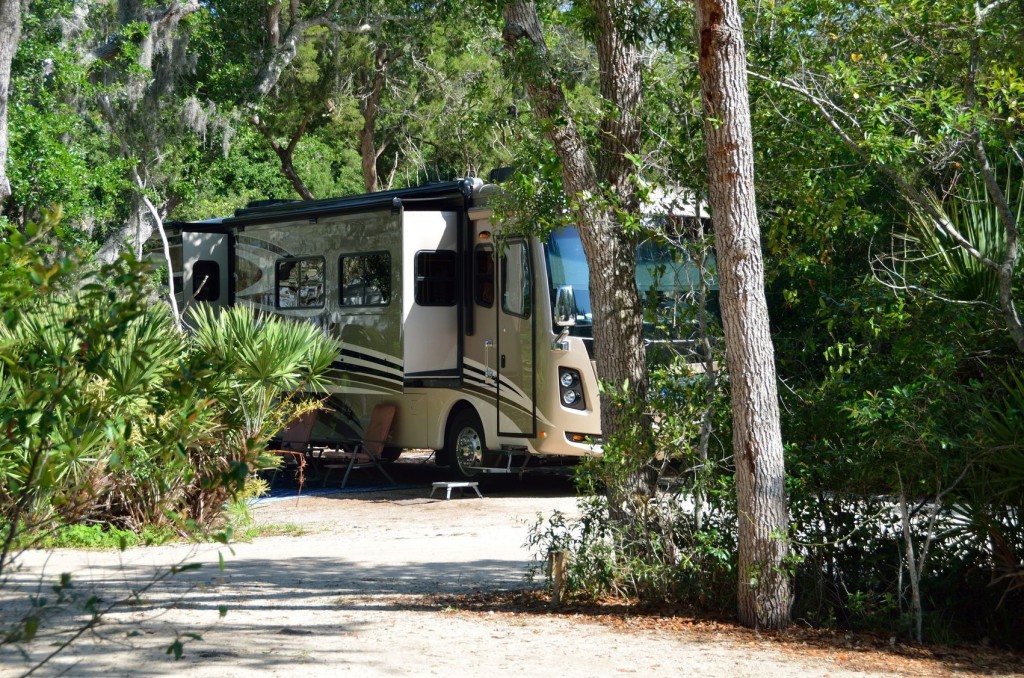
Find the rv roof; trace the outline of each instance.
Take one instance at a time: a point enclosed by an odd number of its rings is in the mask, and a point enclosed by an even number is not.
[[[234,217],[223,219],[224,224],[239,225],[263,221],[278,220],[282,217],[295,218],[368,209],[378,207],[399,207],[404,203],[421,200],[432,201],[442,201],[448,199],[455,199],[462,203],[472,198],[473,180],[462,180],[430,184],[423,186],[364,194],[359,194],[327,199],[295,201],[236,210]]]
[[[405,205],[426,206],[427,202],[432,207],[463,206],[470,203],[475,192],[479,192],[482,182],[478,179],[462,179],[453,181],[432,183],[417,187],[315,200],[273,201],[236,210],[233,216],[192,222],[177,222],[172,225],[178,228],[200,225],[234,227],[262,223],[298,220],[314,217],[380,208],[399,208]]]

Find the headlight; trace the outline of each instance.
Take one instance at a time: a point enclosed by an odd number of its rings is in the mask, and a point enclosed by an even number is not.
[[[563,367],[559,367],[558,379],[561,402],[563,406],[577,410],[586,410],[586,405],[583,393],[582,380],[579,370]]]

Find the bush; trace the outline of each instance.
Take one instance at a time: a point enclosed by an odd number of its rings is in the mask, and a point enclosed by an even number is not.
[[[685,364],[678,362],[652,372],[649,402],[637,404],[626,394],[605,393],[605,397],[614,398],[615,406],[635,410],[627,420],[636,423],[603,444],[604,457],[585,461],[576,475],[582,498],[578,501],[579,517],[571,519],[560,513],[538,520],[530,529],[527,545],[535,552],[534,575],[553,551],[569,551],[566,593],[594,599],[607,594],[649,602],[679,601],[721,611],[732,608],[735,603],[736,514],[732,479],[722,459],[706,458],[701,452],[702,429],[708,404],[708,380],[690,374]],[[639,448],[637,440],[649,436],[641,428],[654,421],[655,456],[647,460],[633,452]]]
[[[6,525],[0,571],[20,529],[41,536],[57,525],[91,521],[138,532],[148,527],[188,530],[216,523],[226,499],[242,485],[248,473],[269,463],[263,452],[270,437],[296,417],[319,404],[310,394],[327,386],[324,376],[339,348],[313,326],[260,317],[246,307],[219,313],[200,305],[189,319],[194,331],[178,333],[166,307],[147,305],[149,267],[127,255],[114,264],[91,271],[80,261],[66,257],[52,262],[34,226],[27,236],[12,230],[0,235],[0,259],[11,263],[0,271],[0,307],[5,309],[0,330],[0,445],[0,520]]]

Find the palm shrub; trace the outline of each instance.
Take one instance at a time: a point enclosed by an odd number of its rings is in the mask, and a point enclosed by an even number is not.
[[[133,529],[157,520],[173,495],[173,485],[185,472],[178,450],[208,441],[217,425],[217,411],[179,377],[186,351],[182,338],[172,331],[168,314],[161,308],[131,311],[128,317],[107,315],[108,295],[99,289],[84,289],[41,298],[35,308],[25,309],[16,323],[4,330],[6,345],[3,404],[9,427],[20,434],[2,442],[5,477],[12,492],[26,491],[34,497],[31,514],[40,521],[55,513],[64,522],[91,519],[113,520]],[[110,329],[106,337],[95,330]]]
[[[998,279],[996,273],[973,256],[940,229],[924,214],[916,213],[907,240],[917,257],[919,271],[915,271],[927,286],[937,288],[938,292],[958,301],[996,304],[998,300]],[[1006,250],[1006,234],[1000,222],[996,206],[988,198],[983,185],[976,181],[967,185],[945,205],[936,200],[933,205],[980,253],[994,261],[1000,261]],[[1005,186],[1006,193],[1018,204],[1016,217],[1018,222],[1024,214],[1024,183],[1016,185],[1008,179]]]
[[[956,535],[975,547],[990,578],[990,587],[999,592],[999,606],[1017,608],[1024,599],[1024,371],[1014,370],[1001,381],[1004,397],[990,406],[984,414],[984,453],[977,461],[963,501],[957,512]],[[1017,632],[1021,630],[1019,620]]]
[[[272,461],[265,456],[266,446],[273,435],[302,415],[320,406],[316,394],[325,392],[330,383],[327,373],[340,351],[339,345],[314,325],[259,314],[248,307],[240,306],[218,311],[206,305],[199,305],[192,310],[188,319],[195,356],[199,357],[204,368],[202,384],[205,396],[217,402],[221,422],[213,444],[194,449],[191,454],[191,466],[199,471],[198,482],[189,489],[187,501],[191,516],[207,521],[226,499],[226,486],[221,485],[218,492],[208,492],[203,483],[226,474],[241,483],[248,471],[267,467]]]
[[[780,306],[779,316],[804,324],[787,351],[785,343],[777,350],[792,391],[783,410],[794,551],[803,559],[796,571],[794,617],[813,623],[898,632],[912,630],[923,613],[924,636],[930,640],[978,638],[981,631],[993,642],[1020,642],[1019,596],[1005,575],[1020,569],[1019,498],[999,490],[1021,486],[1012,478],[1012,431],[1024,409],[1008,400],[1002,408],[1003,388],[1020,357],[997,324],[998,280],[994,272],[953,241],[928,218],[912,219],[899,256],[884,260],[891,274],[884,289],[853,270],[810,281],[820,288],[817,314],[794,314]],[[1005,235],[983,186],[965,182],[940,206],[948,221],[986,256],[999,261],[1006,249]],[[909,574],[908,532],[918,566],[921,609],[915,611]],[[1007,180],[1005,189],[1019,211],[1024,185]],[[910,530],[904,533],[899,503],[900,494],[907,498]],[[921,552],[927,552],[926,565],[920,568]]]
[[[94,519],[119,519],[135,529],[184,518],[206,526],[217,519],[224,502],[241,487],[249,473],[267,467],[274,460],[264,455],[269,439],[296,418],[320,405],[316,395],[327,387],[326,373],[338,352],[337,344],[312,325],[263,316],[243,306],[219,312],[204,304],[194,308],[189,318],[190,332],[183,336],[176,334],[166,306],[148,310],[130,326],[126,345],[119,351],[103,379],[118,413],[132,423],[131,436],[117,453],[105,477],[110,487]]]
[[[91,521],[139,530],[147,526],[209,525],[218,518],[223,503],[251,471],[268,463],[263,453],[270,437],[297,415],[317,406],[316,391],[325,388],[327,372],[338,346],[313,326],[262,317],[242,307],[221,313],[199,307],[190,318],[195,332],[179,334],[166,307],[148,305],[149,266],[126,256],[112,265],[88,270],[79,259],[51,257],[37,227],[33,226],[24,233],[11,230],[0,234],[0,282],[0,471],[0,575],[15,544],[30,544],[56,524]]]
[[[144,265],[126,258],[86,276],[81,263],[69,257],[51,257],[39,226],[31,225],[22,232],[11,229],[0,231],[0,308],[4,308],[0,328],[0,456],[0,525],[4,526],[0,562],[0,575],[20,534],[38,534],[46,525],[80,519],[91,511],[97,497],[104,493],[104,470],[117,460],[113,457],[132,433],[120,411],[103,400],[106,378],[133,325],[144,313]]]

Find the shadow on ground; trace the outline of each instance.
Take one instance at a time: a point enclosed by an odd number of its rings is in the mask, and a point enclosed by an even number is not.
[[[79,600],[53,615],[43,628],[61,628],[63,633],[41,638],[30,646],[31,656],[19,656],[13,647],[0,648],[0,669],[26,670],[90,618],[83,609],[86,598],[94,594],[103,603],[125,598],[128,591],[144,591],[133,603],[121,606],[103,624],[80,638],[44,675],[65,672],[77,676],[110,675],[110,653],[124,652],[135,662],[117,673],[136,676],[178,675],[190,664],[222,664],[236,675],[258,670],[283,670],[316,648],[316,663],[337,667],[353,663],[365,666],[378,651],[355,639],[363,634],[379,634],[393,612],[440,612],[442,607],[423,596],[429,592],[460,596],[525,587],[523,562],[508,560],[447,561],[370,565],[328,557],[306,557],[283,559],[249,557],[230,561],[223,572],[215,564],[180,573],[146,590],[156,570],[113,563],[89,568],[89,581],[78,582]],[[18,573],[5,590],[6,605],[0,601],[0,614],[8,620],[17,612],[9,594],[47,591],[48,585],[26,573]],[[176,637],[187,641],[188,661],[175,662],[162,655]],[[203,633],[211,631],[201,642],[180,633]],[[228,613],[219,620],[222,608]]]
[[[308,468],[301,489],[294,476],[277,473],[269,495],[255,503],[265,503],[302,496],[359,498],[370,493],[385,493],[392,490],[424,489],[423,497],[429,496],[432,483],[451,479],[447,468],[437,466],[425,457],[412,457],[386,466],[396,485],[390,485],[376,469],[361,469],[353,472],[346,487],[340,488],[342,473],[333,474],[325,485],[322,473],[314,467]],[[522,474],[481,474],[474,478],[486,497],[544,497],[575,496],[572,466],[548,466],[528,469]],[[460,496],[457,490],[452,496]]]

